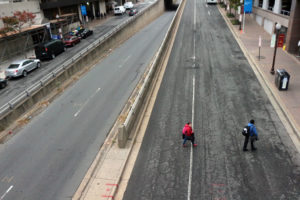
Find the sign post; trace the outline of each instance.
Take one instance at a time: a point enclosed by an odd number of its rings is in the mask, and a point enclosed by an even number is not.
[[[243,9],[244,13],[243,26],[243,31],[244,33],[245,19],[245,14],[248,13],[252,13],[252,0],[244,0],[244,11]]]
[[[258,43],[259,49],[259,55],[258,58],[260,62],[260,56],[261,42],[261,36],[259,36],[259,45]]]
[[[86,19],[87,13],[86,6],[84,5],[80,5],[82,17],[83,24],[85,24],[85,19],[86,21],[85,17]]]

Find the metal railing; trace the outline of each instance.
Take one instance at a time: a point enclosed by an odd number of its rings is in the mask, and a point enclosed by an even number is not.
[[[28,99],[31,95],[35,93],[41,89],[48,83],[55,79],[56,76],[68,69],[71,65],[75,63],[84,56],[90,51],[91,51],[104,42],[110,37],[116,33],[121,29],[127,25],[129,23],[134,20],[140,15],[144,12],[151,8],[154,4],[153,4],[143,10],[132,17],[129,18],[121,23],[104,35],[102,36],[82,50],[66,61],[58,67],[54,69],[54,70],[43,77],[40,80],[33,84],[8,102],[2,106],[0,108],[0,118],[3,118],[8,112],[12,110],[21,103]]]

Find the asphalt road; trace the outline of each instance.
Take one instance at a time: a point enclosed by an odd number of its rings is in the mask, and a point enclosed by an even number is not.
[[[53,60],[43,61],[41,68],[35,70],[28,74],[28,76],[24,78],[22,77],[14,79],[10,79],[6,88],[0,90],[0,107],[8,102],[27,88],[38,81],[43,77],[55,69],[60,66],[67,60],[74,56],[79,51],[85,48],[97,39],[104,35],[130,17],[126,14],[121,16],[114,16],[110,18],[104,23],[99,26],[93,27],[94,34],[86,39],[81,40],[81,42],[75,46],[71,48],[67,48],[67,51],[59,55]],[[146,1],[145,3],[136,5],[137,9],[140,11],[144,9],[148,6],[154,2]]]
[[[123,199],[128,200],[188,200],[192,199],[197,200],[300,200],[300,176],[299,153],[296,152],[295,147],[246,59],[215,5],[206,5],[204,0],[189,0],[186,5],[175,41],[165,73],[139,153]],[[255,119],[260,141],[256,142],[257,151],[242,152],[242,147],[244,138],[241,134],[242,128],[248,123],[251,118]],[[182,147],[181,131],[186,121],[192,121],[198,147],[192,148],[190,142],[186,148]]]
[[[174,12],[167,12],[128,40],[115,50],[106,58],[98,64],[53,102],[48,108],[35,118],[10,140],[6,143],[0,145],[0,200],[57,200],[70,199],[76,190],[97,153],[120,112],[150,61],[156,53],[171,22]]]

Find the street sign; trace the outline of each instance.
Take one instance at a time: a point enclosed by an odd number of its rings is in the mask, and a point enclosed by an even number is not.
[[[244,3],[244,9],[245,13],[252,13],[252,0],[245,0]]]
[[[275,46],[276,34],[272,34],[271,40],[271,44],[270,47],[274,48]]]
[[[86,6],[84,5],[82,5],[80,6],[82,15],[85,16],[87,15]]]
[[[285,35],[283,34],[279,34],[278,39],[277,46],[281,48],[283,47],[284,43]]]

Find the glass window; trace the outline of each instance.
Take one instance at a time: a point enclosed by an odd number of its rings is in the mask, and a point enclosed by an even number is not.
[[[19,67],[19,64],[12,64],[7,68],[10,69],[15,69]]]
[[[273,10],[275,0],[269,0],[268,10],[274,11]]]
[[[29,62],[30,61],[24,61],[22,65],[23,66],[27,65]]]
[[[288,15],[289,17],[290,13],[292,0],[282,0],[282,7],[281,14],[286,15]]]

